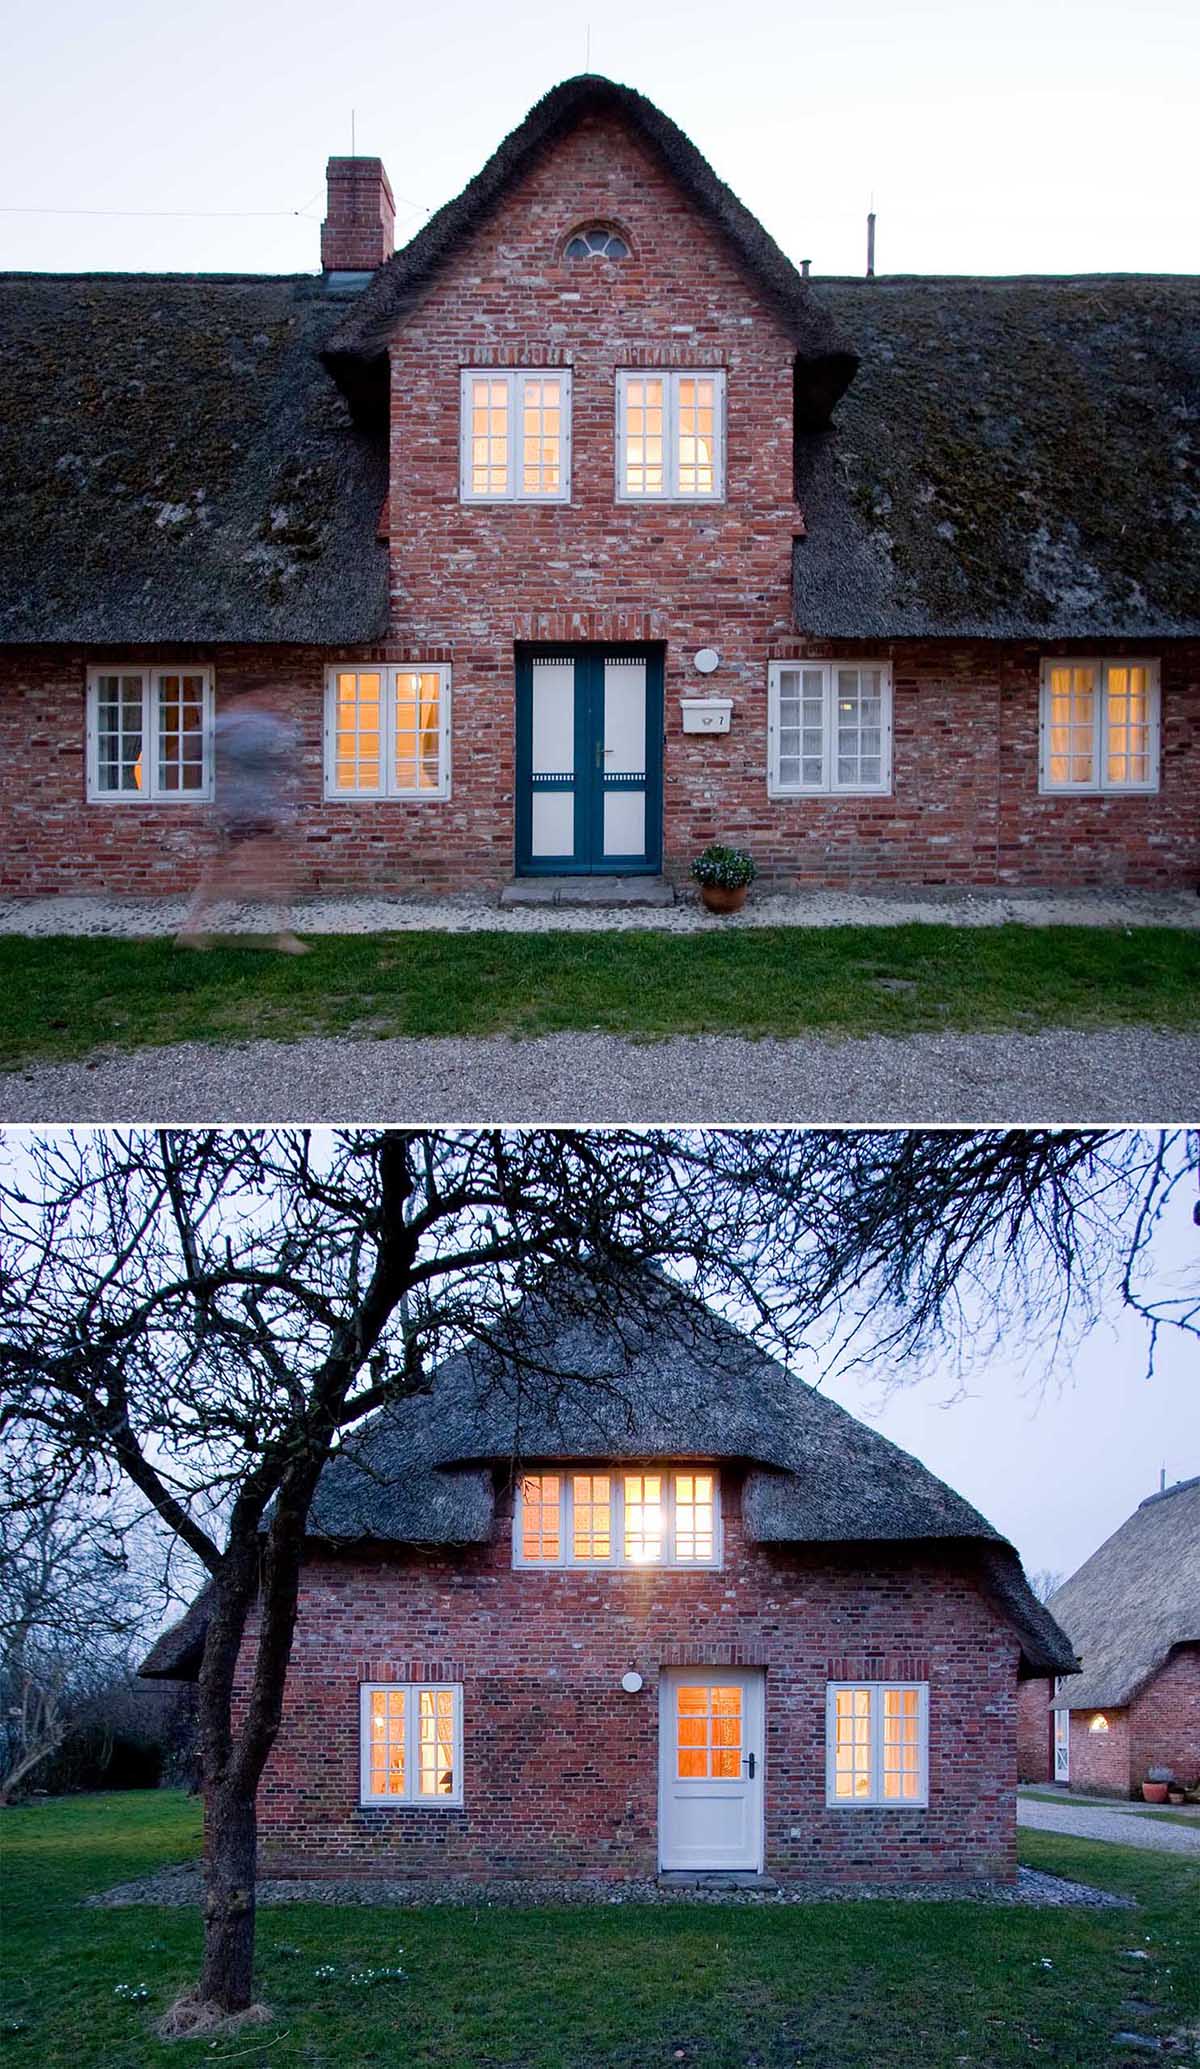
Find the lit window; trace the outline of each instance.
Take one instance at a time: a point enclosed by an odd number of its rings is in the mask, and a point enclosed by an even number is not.
[[[89,671],[87,697],[88,795],[92,801],[203,802],[212,796],[212,678],[209,670],[181,667]]]
[[[719,501],[724,495],[723,424],[726,380],[723,371],[649,372],[620,369],[617,375],[618,496],[628,501]]]
[[[1090,1733],[1097,1734],[1107,1734],[1110,1729],[1107,1717],[1101,1713],[1097,1713],[1090,1721],[1088,1728]]]
[[[742,1702],[744,1689],[739,1685],[679,1685],[676,1690],[676,1779],[736,1779],[741,1775],[743,1727]]]
[[[461,1759],[462,1688],[455,1685],[433,1686],[366,1685],[361,1690],[361,1792],[363,1803],[402,1804],[462,1802]]]
[[[325,761],[326,797],[446,798],[449,794],[450,669],[443,667],[331,668],[327,676]]]
[[[521,1543],[523,1560],[532,1563],[559,1562],[562,1542],[560,1510],[561,1494],[561,1477],[554,1474],[529,1475],[521,1482]]]
[[[517,501],[526,502],[568,501],[570,496],[570,371],[563,369],[537,370],[466,370],[461,375],[461,424],[460,495],[467,502]]]
[[[827,1693],[827,1803],[831,1806],[924,1807],[928,1800],[928,1685],[830,1684]]]
[[[772,797],[819,793],[887,794],[891,787],[891,671],[885,663],[772,663],[768,672],[768,792]]]
[[[1045,660],[1042,671],[1040,785],[1043,792],[1155,791],[1159,785],[1159,688],[1157,663],[1149,660]]]
[[[594,1567],[719,1566],[721,1558],[719,1479],[711,1468],[649,1469],[640,1468],[562,1473],[551,1469],[524,1474],[518,1482],[514,1507],[514,1563],[521,1566]]]
[[[565,245],[564,258],[572,261],[585,260],[598,257],[621,261],[630,256],[628,243],[619,233],[602,225],[595,225],[575,231]]]

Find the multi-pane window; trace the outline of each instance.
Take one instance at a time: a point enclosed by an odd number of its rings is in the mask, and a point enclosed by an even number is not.
[[[676,1708],[676,1778],[682,1780],[739,1779],[742,1768],[743,1713],[743,1688],[736,1684],[722,1686],[698,1683],[677,1685],[675,1692]]]
[[[565,259],[573,261],[601,257],[616,260],[624,260],[630,256],[628,243],[619,233],[603,225],[594,225],[574,232],[566,244],[564,253]]]
[[[834,793],[883,794],[891,788],[891,674],[887,665],[880,662],[774,662],[769,665],[768,690],[769,757],[768,786],[770,796]]]
[[[1157,663],[1147,660],[1046,660],[1042,669],[1040,770],[1042,791],[1152,791],[1158,788],[1159,694]]]
[[[724,425],[725,379],[723,371],[648,371],[620,369],[617,376],[617,492],[620,499],[632,501],[717,501],[724,496]]]
[[[497,369],[465,369],[461,377],[460,494],[465,502],[570,500],[570,372],[565,369],[519,370]]]
[[[462,1802],[462,1687],[455,1685],[375,1685],[365,1685],[361,1691],[361,1792],[363,1803],[435,1805]]]
[[[514,1515],[514,1564],[587,1567],[718,1566],[721,1558],[719,1482],[713,1469],[627,1467],[592,1471],[535,1471],[524,1474],[517,1487]]]
[[[830,1684],[827,1693],[827,1803],[832,1806],[924,1807],[928,1800],[928,1685],[923,1683],[893,1685],[871,1682],[866,1684]]]
[[[157,668],[92,669],[88,678],[88,796],[94,801],[198,802],[212,795],[212,682],[209,670],[186,667]]]
[[[450,670],[441,666],[413,668],[388,666],[372,668],[330,668],[327,678],[325,788],[328,797],[444,797],[449,794]]]

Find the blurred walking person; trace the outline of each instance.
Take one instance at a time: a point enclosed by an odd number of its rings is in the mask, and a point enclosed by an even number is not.
[[[276,930],[270,940],[283,953],[304,954],[308,949],[290,928],[288,908],[296,878],[293,825],[293,792],[299,775],[299,752],[295,730],[268,708],[244,697],[218,717],[214,729],[218,845],[201,877],[175,943],[180,947],[207,948],[212,940],[205,924],[214,907],[223,901],[264,903],[273,913]]]

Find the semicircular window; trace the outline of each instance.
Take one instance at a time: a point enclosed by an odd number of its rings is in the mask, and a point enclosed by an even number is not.
[[[578,230],[571,235],[565,247],[564,255],[567,260],[583,260],[601,257],[616,260],[625,260],[631,255],[628,243],[619,233],[603,225],[593,225]]]

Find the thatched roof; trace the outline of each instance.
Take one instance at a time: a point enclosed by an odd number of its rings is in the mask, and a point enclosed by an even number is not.
[[[658,158],[705,219],[716,228],[751,282],[780,316],[797,349],[800,383],[811,420],[822,423],[855,372],[856,358],[836,333],[827,308],[761,225],[717,175],[681,129],[640,93],[598,75],[584,74],[560,83],[542,98],[457,197],[438,210],[407,245],[382,267],[326,348],[327,361],[357,399],[367,367],[382,360],[390,336],[414,306],[436,269],[499,205],[531,166],[586,116],[612,116],[625,123]]]
[[[211,1584],[205,1583],[184,1615],[160,1636],[138,1669],[140,1678],[194,1680],[198,1676],[211,1608]]]
[[[339,644],[379,638],[388,624],[387,551],[377,537],[387,485],[387,448],[356,429],[318,354],[346,307],[313,278],[64,276],[0,275],[0,643],[218,641]]]
[[[1104,1709],[1127,1705],[1179,1644],[1200,1643],[1200,1476],[1179,1483],[1147,1499],[1053,1596],[1048,1606],[1082,1658],[1082,1674],[1058,1700],[1057,1708]]]
[[[793,555],[796,626],[815,635],[888,638],[910,636],[1150,638],[1200,633],[1200,277],[1097,276],[1076,278],[910,278],[818,281],[818,293],[862,361],[858,375],[839,406],[831,433],[798,439],[797,486],[808,532]]]
[[[619,1316],[575,1287],[566,1306],[528,1299],[511,1319],[503,1342],[474,1343],[439,1367],[427,1392],[386,1408],[348,1437],[322,1473],[308,1519],[311,1538],[340,1546],[362,1543],[461,1546],[488,1541],[493,1527],[495,1491],[524,1463],[597,1459],[705,1459],[746,1467],[742,1511],[748,1537],[762,1543],[896,1548],[945,1554],[966,1564],[1018,1630],[1028,1671],[1067,1673],[1074,1669],[1074,1654],[1024,1581],[1016,1554],[985,1519],[919,1462],[793,1375],[686,1293],[658,1278]]]

